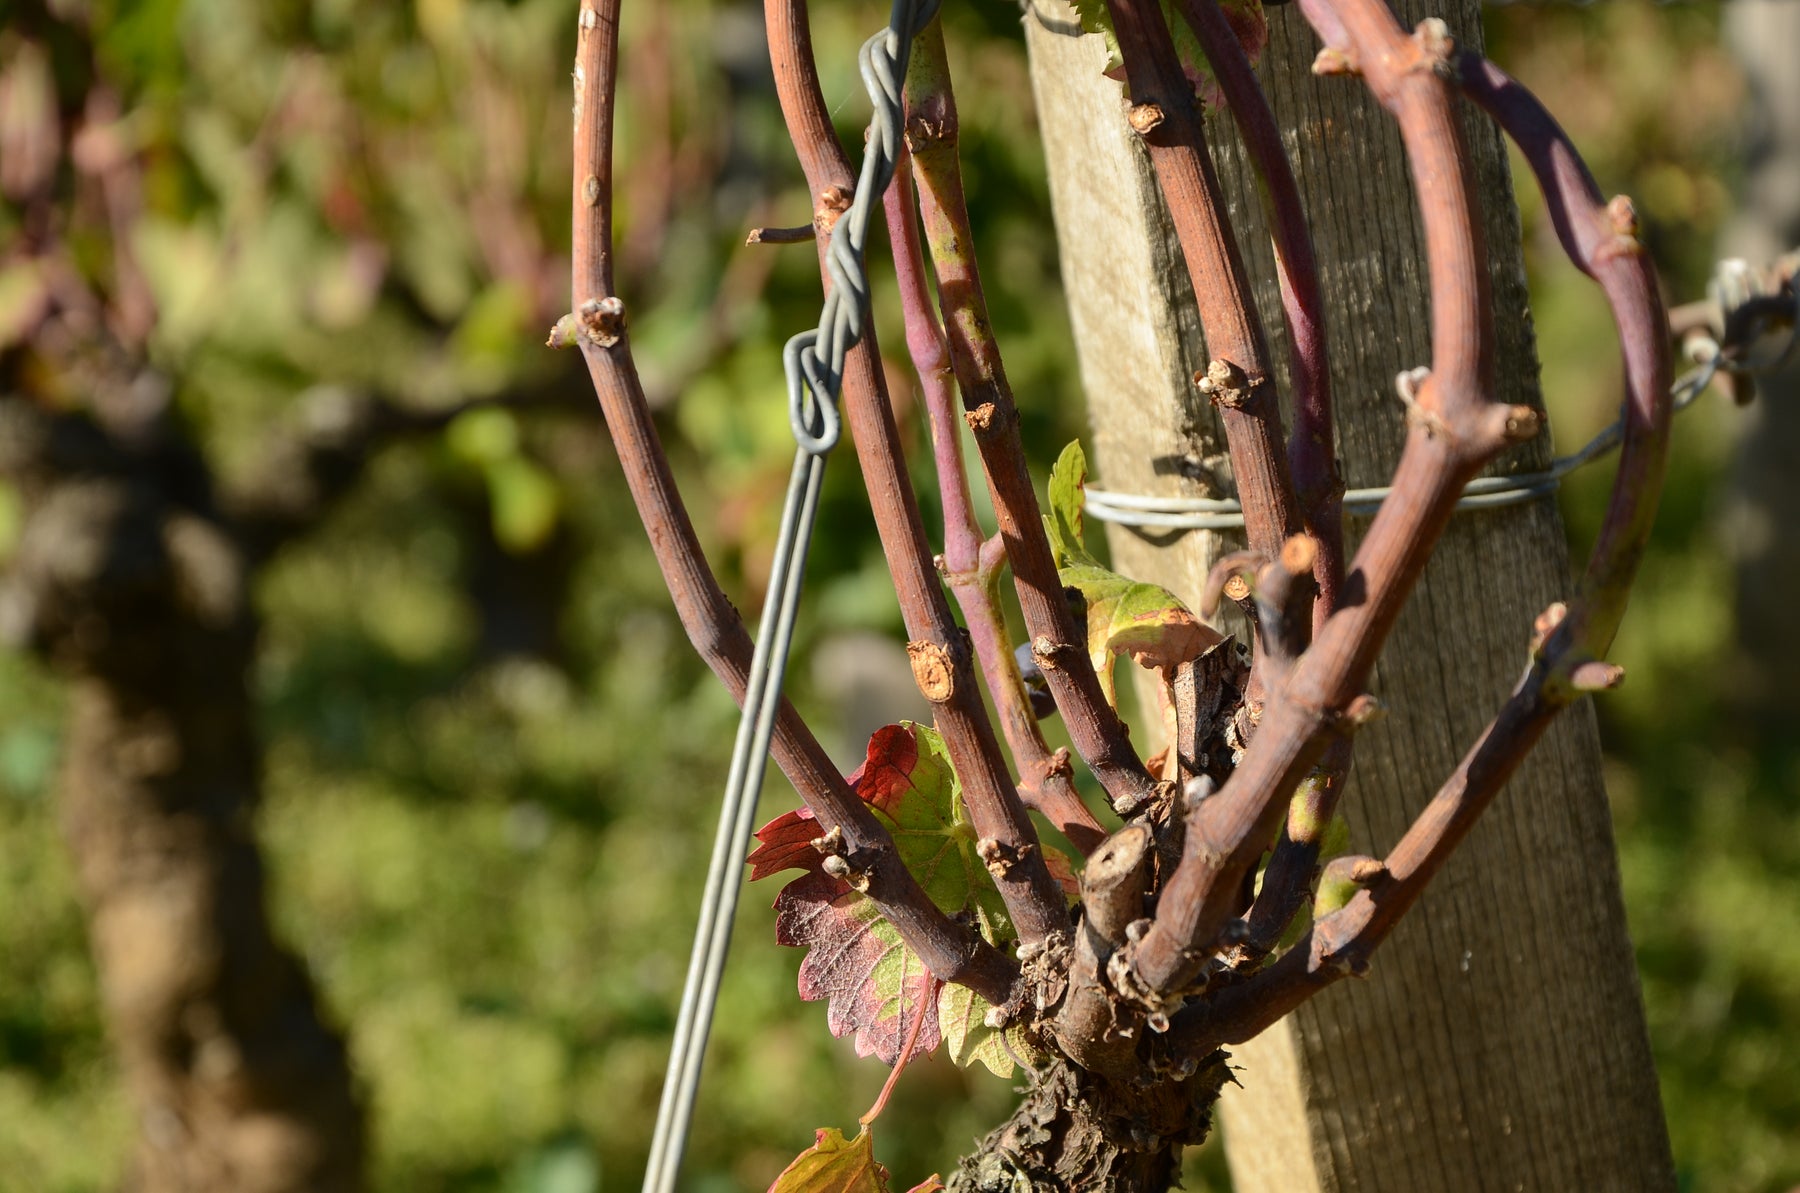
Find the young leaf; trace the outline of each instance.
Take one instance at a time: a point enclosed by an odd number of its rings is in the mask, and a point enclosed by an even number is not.
[[[757,881],[786,869],[799,869],[820,872],[823,856],[811,842],[822,837],[823,833],[810,809],[803,806],[778,817],[757,830],[755,835],[761,843],[746,859],[752,868],[750,880]]]
[[[1078,590],[1086,602],[1088,652],[1109,702],[1115,699],[1110,663],[1113,655],[1129,655],[1141,666],[1166,669],[1196,657],[1221,640],[1220,635],[1197,618],[1178,597],[1159,586],[1137,582],[1095,565],[1077,565],[1063,568],[1058,575],[1064,586]]]
[[[1044,515],[1046,529],[1058,568],[1074,565],[1100,566],[1085,548],[1083,514],[1085,502],[1084,489],[1088,471],[1085,454],[1078,441],[1073,441],[1063,449],[1052,469],[1047,492],[1049,513]]]
[[[1323,863],[1315,892],[1313,907],[1313,919],[1320,919],[1342,908],[1362,889],[1368,885],[1367,859],[1349,853],[1350,835],[1347,821],[1341,813],[1334,813],[1321,840],[1320,855]]]
[[[799,1155],[771,1184],[767,1193],[889,1193],[887,1168],[874,1159],[872,1131],[865,1127],[854,1139],[846,1140],[836,1128],[819,1128],[815,1134],[815,1144]]]

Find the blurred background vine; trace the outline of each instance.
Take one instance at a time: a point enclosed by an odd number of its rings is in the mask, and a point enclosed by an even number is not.
[[[168,403],[223,478],[255,472],[272,434],[343,392],[451,415],[442,431],[386,445],[323,522],[262,572],[256,596],[265,622],[256,681],[268,767],[259,827],[281,933],[303,956],[350,1048],[371,1111],[376,1189],[574,1193],[636,1187],[735,714],[682,638],[574,361],[540,346],[567,299],[568,87],[573,8],[561,0],[0,0],[0,389],[58,411],[121,400]],[[1725,494],[1743,419],[1712,396],[1680,424],[1664,517],[1616,652],[1632,680],[1600,707],[1631,922],[1683,1187],[1723,1193],[1788,1190],[1800,1176],[1800,736],[1767,729],[1740,697]],[[775,107],[757,6],[720,0],[646,0],[625,7],[617,241],[638,358],[705,544],[741,608],[758,606],[790,447],[780,381],[780,343],[817,316],[817,275],[809,249],[742,245],[749,227],[806,223],[810,209]],[[55,804],[62,708],[57,680],[23,654],[0,653],[0,1185],[36,1193],[114,1188],[133,1131],[104,1028]],[[1745,87],[1720,35],[1722,4],[1608,0],[1587,8],[1515,5],[1489,10],[1491,52],[1561,115],[1607,190],[1633,193],[1673,297],[1699,294],[1738,195]],[[1085,431],[1016,8],[1003,0],[947,5],[977,241],[1035,459]],[[687,1170],[694,1189],[762,1188],[820,1123],[850,1124],[886,1075],[824,1032],[824,1007],[795,997],[796,952],[772,944],[771,888],[746,898]],[[915,712],[889,580],[853,468],[832,468],[810,574],[795,697],[847,762],[876,724]],[[1611,420],[1619,388],[1605,306],[1565,264],[1530,187],[1520,188],[1547,396],[1565,449]],[[911,1175],[946,1167],[1012,1098],[1007,1084],[936,1061],[911,1067],[883,1121],[885,1157]],[[864,119],[853,48],[885,11],[863,1],[814,6],[824,86],[850,144]],[[1609,483],[1604,468],[1572,476],[1561,498],[1581,558]],[[911,401],[892,304],[876,311],[898,399]],[[100,379],[122,353],[161,384],[113,397]],[[1227,1188],[1215,1145],[1192,1162],[1190,1188]],[[19,497],[0,487],[0,553],[18,539]],[[927,463],[922,412],[903,404],[901,425]]]

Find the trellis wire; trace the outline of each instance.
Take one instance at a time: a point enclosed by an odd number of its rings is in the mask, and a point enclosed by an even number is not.
[[[1742,318],[1755,302],[1772,297],[1747,263],[1736,258],[1718,261],[1708,288],[1714,319],[1728,343],[1700,333],[1687,337],[1686,348],[1697,366],[1672,384],[1673,414],[1688,409],[1722,369],[1751,377],[1780,368],[1800,345],[1800,286],[1785,280],[1779,291],[1790,309],[1782,315]],[[1241,505],[1233,499],[1161,497],[1120,493],[1088,488],[1083,512],[1103,522],[1148,528],[1188,530],[1228,530],[1244,527]],[[1624,438],[1623,416],[1574,453],[1555,459],[1546,471],[1475,479],[1466,486],[1456,510],[1501,508],[1553,493],[1567,474],[1617,449]],[[1386,486],[1347,490],[1342,500],[1345,515],[1372,516],[1392,490]]]
[[[737,734],[643,1184],[644,1193],[673,1193],[685,1146],[741,885],[737,874],[750,842],[795,623],[826,457],[841,437],[841,423],[836,403],[847,353],[862,337],[870,292],[863,254],[871,217],[894,174],[903,117],[902,86],[913,40],[935,14],[939,0],[894,0],[887,29],[865,42],[859,56],[862,77],[874,107],[861,171],[852,202],[834,227],[825,262],[833,286],[824,302],[818,327],[792,337],[783,352],[791,426],[797,446]]]
[[[1164,529],[1230,530],[1244,527],[1242,508],[1236,500],[1145,496],[1088,488],[1083,513],[1096,519],[1122,525]],[[1504,507],[1554,493],[1565,475],[1617,449],[1624,438],[1623,419],[1608,426],[1575,453],[1555,459],[1549,468],[1538,472],[1478,478],[1468,484],[1456,507],[1458,511]],[[1674,414],[1691,406],[1727,361],[1719,346],[1708,339],[1700,346],[1706,350],[1698,365],[1671,386]],[[1392,490],[1385,486],[1346,490],[1342,505],[1345,515],[1372,516]]]

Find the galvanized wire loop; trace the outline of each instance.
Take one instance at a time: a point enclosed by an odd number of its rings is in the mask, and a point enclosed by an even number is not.
[[[1175,530],[1230,530],[1244,527],[1240,503],[1228,498],[1181,498],[1135,495],[1090,488],[1085,493],[1084,514],[1119,525]],[[1538,472],[1479,478],[1469,482],[1455,508],[1459,511],[1501,508],[1553,494],[1566,475],[1618,449],[1624,438],[1624,419],[1615,421],[1572,454],[1555,459],[1549,468]],[[1697,342],[1698,364],[1671,386],[1672,414],[1689,408],[1720,371],[1733,367],[1725,351],[1709,338]],[[1345,515],[1372,516],[1392,490],[1388,486],[1346,490],[1342,507]]]
[[[842,435],[837,401],[847,355],[863,335],[871,289],[863,255],[871,217],[894,173],[903,117],[901,89],[913,40],[938,9],[938,0],[894,0],[889,28],[863,45],[860,56],[862,72],[874,109],[855,197],[833,229],[825,263],[832,286],[823,304],[818,327],[792,336],[783,350],[791,426],[797,446],[776,545],[770,590],[762,613],[663,1090],[643,1184],[644,1193],[673,1193],[696,1099],[706,1043],[722,979],[740,887],[739,872],[752,835],[764,771],[782,698],[783,674],[792,642],[826,457]]]
[[[815,345],[819,332],[809,329],[791,338],[784,347],[784,368],[789,378],[802,374],[806,382],[796,399],[791,381],[789,412],[791,429],[799,449],[809,454],[821,455],[831,450],[841,436],[841,417],[835,402],[813,400],[813,393],[835,393],[838,379],[826,377],[820,373],[816,355],[807,352]]]

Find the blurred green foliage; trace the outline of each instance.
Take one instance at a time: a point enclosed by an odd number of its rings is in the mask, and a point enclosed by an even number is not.
[[[351,498],[261,576],[267,794],[260,824],[281,921],[345,1024],[374,1119],[379,1189],[577,1193],[634,1187],[646,1145],[734,717],[676,623],[595,415],[483,410],[381,454]],[[47,190],[0,203],[0,350],[12,353],[5,381],[61,407],[90,402],[88,357],[58,340],[6,338],[48,283],[31,253],[47,242],[115,313],[112,333],[156,369],[221,474],[239,476],[314,386],[350,386],[423,407],[500,394],[581,394],[570,360],[537,347],[566,298],[567,86],[573,23],[565,0],[55,0],[0,3],[0,63],[16,117],[38,78],[67,153]],[[1633,682],[1602,705],[1630,909],[1679,1164],[1693,1190],[1779,1190],[1800,1178],[1800,831],[1794,827],[1800,753],[1738,738],[1725,710],[1728,576],[1711,517],[1732,434],[1730,413],[1711,405],[1683,422],[1667,510],[1618,651]],[[702,538],[739,606],[758,605],[789,445],[779,384],[780,341],[816,317],[817,275],[807,250],[740,247],[750,225],[804,223],[809,209],[773,100],[756,7],[719,0],[627,4],[616,231],[639,359]],[[132,1130],[103,1029],[54,810],[59,690],[35,665],[6,656],[0,675],[0,1185],[38,1193],[109,1188]],[[1495,51],[1564,116],[1606,187],[1636,194],[1674,295],[1698,292],[1729,197],[1736,76],[1715,47],[1717,7],[1616,2],[1589,10],[1507,9],[1494,13]],[[1015,8],[983,0],[948,10],[978,244],[1036,460],[1084,430]],[[886,1074],[825,1033],[823,1006],[796,1000],[797,952],[772,945],[772,883],[745,898],[686,1172],[699,1191],[762,1187],[825,1124],[849,1129]],[[1540,340],[1560,443],[1574,444],[1610,418],[1618,383],[1604,307],[1558,259],[1543,216],[1524,195]],[[860,631],[895,638],[899,621],[854,467],[831,468],[802,626],[802,652]],[[880,1124],[881,1155],[907,1183],[944,1167],[1008,1107],[1009,1084],[935,1060],[911,1068]],[[851,145],[865,116],[853,48],[885,11],[862,3],[815,6],[825,92]],[[856,757],[840,688],[801,662],[794,695],[842,757]],[[927,457],[891,304],[876,311],[915,459]],[[1595,470],[1564,490],[1577,549],[1593,534],[1607,477]],[[1194,1164],[1189,1187],[1224,1187],[1216,1146]],[[16,150],[32,127],[0,119],[0,145]],[[768,814],[794,801],[774,783]]]

